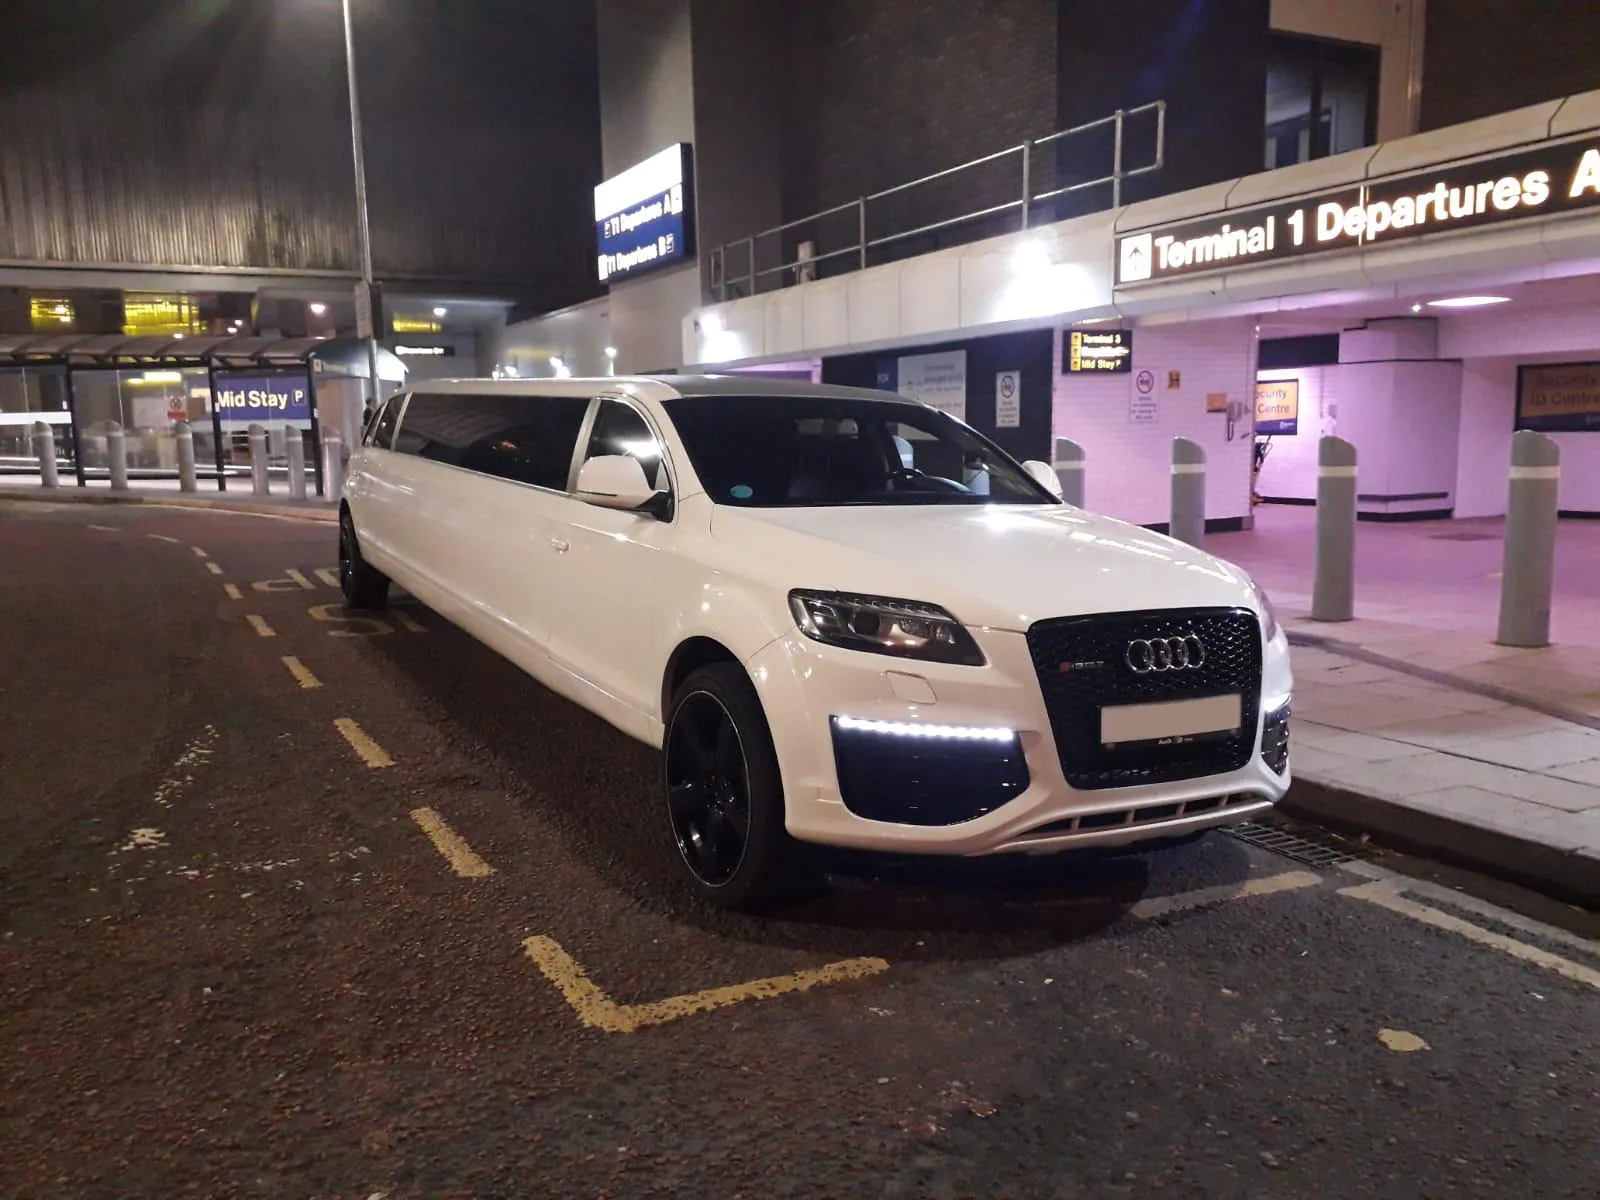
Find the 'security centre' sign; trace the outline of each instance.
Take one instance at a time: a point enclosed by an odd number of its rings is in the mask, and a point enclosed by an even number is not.
[[[1334,190],[1299,200],[1232,212],[1123,236],[1118,239],[1117,283],[1121,285],[1278,260],[1309,254],[1381,244],[1439,232],[1600,206],[1600,140],[1592,135],[1585,139]]]
[[[1255,433],[1262,436],[1284,435],[1293,436],[1297,434],[1299,407],[1299,382],[1295,379],[1288,380],[1258,381],[1255,390]]]
[[[690,183],[692,179],[690,146],[678,142],[594,188],[599,281],[608,282],[683,260],[693,252],[693,220]]]
[[[1600,431],[1600,362],[1526,365],[1518,366],[1516,428],[1546,432]]]

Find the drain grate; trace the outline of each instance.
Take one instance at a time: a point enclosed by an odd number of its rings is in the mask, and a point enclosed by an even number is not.
[[[1316,839],[1257,822],[1242,822],[1223,831],[1237,839],[1309,866],[1318,867],[1329,867],[1358,860],[1360,856],[1353,852],[1349,844],[1331,836]]]
[[[1432,540],[1439,540],[1457,542],[1467,542],[1496,541],[1501,540],[1501,536],[1496,534],[1469,532],[1458,532],[1454,533],[1438,534],[1431,535]]]

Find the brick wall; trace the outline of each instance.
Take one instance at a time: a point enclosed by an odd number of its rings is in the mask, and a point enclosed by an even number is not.
[[[1600,7],[1591,0],[1543,0],[1513,4],[1502,0],[1443,0],[1427,5],[1421,119],[1422,129],[1432,129],[1600,87]]]
[[[1205,411],[1207,393],[1225,393],[1230,400],[1253,400],[1256,354],[1252,320],[1232,319],[1136,328],[1134,332],[1133,374],[1055,376],[1053,436],[1073,438],[1086,452],[1086,505],[1092,510],[1143,525],[1164,525],[1170,518],[1171,440],[1178,435],[1198,441],[1207,453],[1206,512],[1208,521],[1244,518],[1249,514],[1253,439],[1248,419],[1236,427],[1233,440],[1227,440],[1225,416]],[[1147,368],[1155,374],[1156,422],[1133,422],[1130,411],[1138,372]],[[1179,388],[1168,389],[1168,371],[1179,371]],[[1057,370],[1061,366],[1058,331]]]
[[[795,7],[784,117],[786,219],[792,219],[984,155],[1056,128],[1057,0],[875,0],[810,0]],[[870,236],[902,231],[1021,196],[1020,165],[1015,157],[870,206]],[[855,240],[855,214],[847,213],[800,235],[814,237],[821,252]],[[873,253],[877,262],[971,239],[971,229],[953,236],[929,236]],[[985,232],[999,233],[1015,228],[1015,214],[991,220]]]

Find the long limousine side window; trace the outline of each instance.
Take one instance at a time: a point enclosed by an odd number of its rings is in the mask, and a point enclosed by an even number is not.
[[[654,433],[641,415],[628,405],[612,400],[603,400],[597,413],[584,460],[602,456],[630,456],[640,461],[650,485],[660,490],[669,486],[661,449]]]
[[[582,396],[566,397],[447,393],[413,393],[394,447],[397,451],[478,472],[555,490],[564,490],[575,444],[589,400]]]

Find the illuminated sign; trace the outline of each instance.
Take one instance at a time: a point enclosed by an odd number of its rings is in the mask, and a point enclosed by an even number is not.
[[[1600,431],[1600,362],[1519,365],[1515,428],[1545,432]]]
[[[129,293],[123,298],[124,318],[123,332],[129,336],[202,332],[204,327],[198,308],[191,297],[179,295],[143,294]]]
[[[1122,285],[1269,262],[1309,254],[1385,244],[1430,234],[1600,206],[1600,140],[1593,135],[1582,140],[1337,189],[1298,200],[1225,213],[1118,237],[1117,246],[1117,284]]]
[[[1131,371],[1132,331],[1121,329],[1099,330],[1067,330],[1063,345],[1063,373],[1127,373]]]
[[[1257,435],[1266,436],[1297,436],[1299,400],[1299,380],[1291,380],[1258,381],[1255,390],[1255,431]]]
[[[436,334],[441,332],[441,323],[435,319],[401,315],[395,315],[391,321],[391,329],[394,334]]]
[[[436,345],[423,346],[403,345],[396,345],[395,352],[399,357],[443,357],[454,356],[456,349],[451,345]]]
[[[226,376],[218,375],[216,381],[215,405],[225,421],[241,423],[259,422],[310,421],[310,404],[307,381],[303,375],[282,375]]]
[[[594,188],[599,281],[608,282],[681,261],[693,253],[692,179],[690,146],[679,142]]]
[[[35,332],[57,332],[70,331],[75,320],[75,310],[71,300],[63,297],[35,297],[30,298],[30,327]]]

